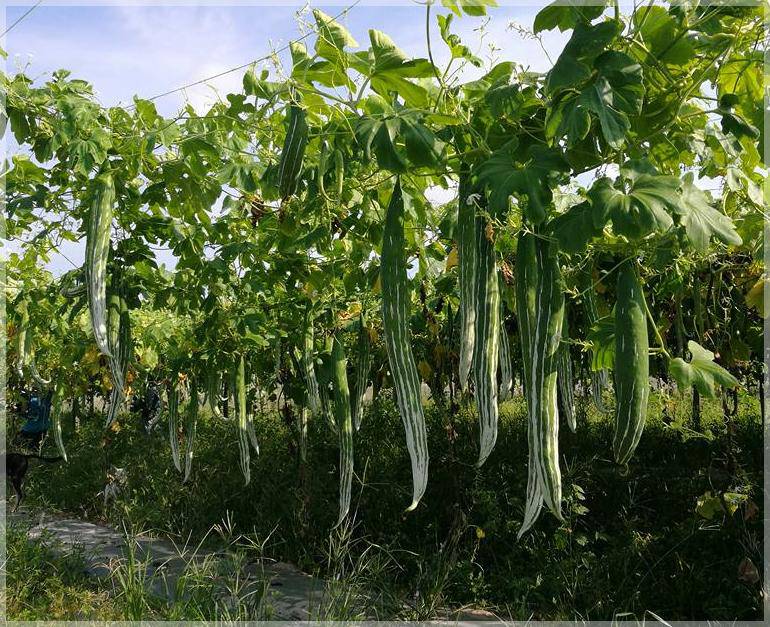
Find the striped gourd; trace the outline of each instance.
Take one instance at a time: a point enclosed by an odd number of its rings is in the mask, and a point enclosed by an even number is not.
[[[318,369],[318,377],[319,395],[321,411],[326,420],[328,425],[334,434],[338,436],[338,428],[330,397],[330,387],[333,384],[331,371],[332,359],[333,337],[327,336],[324,342],[324,348],[320,356],[321,363]]]
[[[499,368],[500,372],[499,399],[500,402],[507,400],[512,397],[513,385],[513,373],[509,339],[505,324],[505,307],[501,298],[500,305],[500,314],[501,318],[499,335],[500,339],[499,346]]]
[[[309,416],[309,409],[301,405],[300,410],[297,414],[298,444],[300,461],[307,462],[307,440]]]
[[[18,307],[21,313],[21,319],[19,323],[17,334],[17,354],[16,371],[18,376],[22,381],[24,378],[24,370],[25,366],[29,368],[30,374],[36,384],[41,388],[45,388],[50,384],[50,380],[44,380],[40,375],[35,364],[34,351],[32,344],[32,338],[29,328],[29,324],[28,301],[22,300]]]
[[[59,292],[64,297],[70,299],[80,296],[86,292],[86,286],[83,280],[83,274],[81,269],[66,272],[61,278]]]
[[[110,248],[111,225],[113,216],[115,197],[114,183],[110,174],[102,174],[94,180],[94,192],[86,238],[85,270],[89,310],[94,336],[99,349],[105,356],[111,356],[108,334],[106,283],[107,260]]]
[[[599,316],[593,282],[593,275],[589,265],[589,269],[581,274],[582,279],[581,288],[585,310],[585,314],[589,327],[593,327],[597,323]],[[606,369],[596,370],[591,369],[591,397],[593,402],[597,409],[603,413],[607,413],[609,409],[604,402],[603,397],[603,391],[609,386],[609,377]]]
[[[574,394],[574,385],[572,365],[569,346],[569,333],[567,309],[565,305],[562,327],[562,340],[558,349],[557,360],[558,404],[559,411],[566,421],[573,434],[576,430],[576,418]]]
[[[185,436],[186,442],[184,476],[183,482],[186,482],[190,477],[194,452],[194,448],[197,429],[198,411],[198,403],[199,405],[197,380],[193,377],[190,378],[190,397],[186,413]]]
[[[45,389],[50,385],[51,381],[43,378],[38,371],[36,364],[31,332],[28,328],[28,316],[25,305],[22,322],[19,331],[19,335],[18,339],[19,343],[18,350],[17,373],[20,378],[24,379],[24,366],[28,369],[30,376],[37,387],[41,389]]]
[[[29,374],[37,386],[41,388],[46,388],[51,384],[51,380],[43,378],[37,368],[37,363],[35,363],[35,350],[32,344],[32,337],[28,330],[24,339],[27,346],[24,352],[27,360],[27,366],[29,369]]]
[[[615,430],[613,440],[613,449],[616,461],[620,464],[627,464],[637,446],[645,424],[649,391],[649,345],[644,295],[632,261],[627,261],[619,268],[617,282],[615,316],[615,346],[614,375],[616,399]]]
[[[304,155],[308,139],[308,129],[305,110],[295,102],[288,106],[287,121],[287,130],[280,161],[278,173],[279,185],[281,197],[285,199],[293,195],[296,191],[298,179],[302,169]]]
[[[113,384],[113,387],[123,389],[124,385],[123,374],[118,357],[118,353],[120,348],[120,330],[121,298],[117,281],[114,274],[111,289],[113,290],[107,295],[108,344],[111,356],[109,361]]]
[[[254,417],[255,413],[253,403],[247,408],[246,415],[247,435],[252,447],[257,455],[259,453],[259,444],[255,428]],[[253,386],[255,397],[259,392],[259,386],[256,377],[252,377],[252,388]]]
[[[173,463],[178,472],[182,472],[179,445],[177,421],[178,417],[178,404],[179,400],[178,389],[178,378],[177,373],[172,373],[167,389],[168,430],[169,441],[171,450]]]
[[[326,193],[324,180],[328,166],[328,146],[326,140],[321,140],[320,144],[317,168],[316,173],[316,180],[320,197],[326,200],[329,200]]]
[[[494,243],[487,234],[487,221],[479,216],[476,220],[476,273],[475,322],[473,362],[473,377],[476,405],[479,416],[480,438],[479,456],[477,466],[483,465],[495,445],[497,434],[498,412],[498,389],[497,372],[499,363],[500,323],[500,295]]]
[[[51,383],[50,379],[44,379],[40,374],[38,370],[36,365],[35,356],[33,351],[30,346],[30,348],[27,352],[28,356],[28,367],[32,378],[35,384],[41,388],[45,388]]]
[[[51,406],[51,426],[53,433],[55,443],[62,458],[67,462],[67,455],[63,441],[61,420],[63,396],[62,395],[61,385],[57,382],[55,386]]]
[[[16,371],[19,379],[24,380],[24,368],[27,362],[27,355],[28,341],[27,337],[28,333],[29,318],[27,301],[23,301],[19,306],[21,313],[21,320],[18,327],[17,336],[17,354]]]
[[[371,347],[371,340],[363,311],[360,316],[360,324],[357,343],[357,355],[355,384],[352,401],[352,414],[354,426],[357,432],[360,428],[361,422],[363,415],[363,399],[369,383],[369,375],[371,368],[373,357]]]
[[[221,375],[213,368],[208,371],[206,378],[206,400],[212,413],[216,417],[221,417],[221,411],[219,405],[222,400],[221,391],[222,386]]]
[[[133,345],[130,321],[130,313],[125,299],[122,295],[117,298],[117,309],[111,308],[110,324],[111,352],[110,363],[113,385],[105,427],[110,427],[125,399],[125,381],[133,351]],[[113,328],[117,328],[117,334],[113,334]]]
[[[303,339],[302,364],[306,387],[308,407],[313,415],[318,414],[322,409],[318,382],[315,371],[314,354],[314,328],[312,322],[306,314]]]
[[[340,453],[339,515],[337,525],[343,522],[349,511],[351,495],[353,468],[353,429],[350,396],[347,374],[347,362],[342,344],[336,336],[333,341],[333,347],[331,359],[331,372],[334,395],[333,410],[338,428]]]
[[[410,296],[408,284],[404,229],[404,198],[398,178],[387,209],[383,236],[381,268],[382,314],[385,342],[400,414],[405,428],[407,444],[411,460],[413,481],[413,498],[408,510],[414,509],[424,493],[427,484],[429,457],[425,421],[421,400],[421,385],[412,351],[409,326],[410,312]]]
[[[524,520],[518,534],[520,538],[538,518],[543,501],[561,521],[561,479],[558,461],[558,421],[556,356],[560,342],[564,299],[554,245],[533,233],[522,232],[518,239],[516,263],[516,296],[523,361],[524,389],[528,407],[528,483]]]
[[[339,149],[335,149],[334,156],[334,164],[336,187],[336,198],[339,199],[342,197],[344,186],[345,171],[344,168],[344,158],[343,154]]]
[[[245,362],[242,354],[237,360],[233,370],[232,377],[233,382],[232,387],[234,395],[234,402],[238,427],[238,438],[241,470],[244,476],[245,484],[248,485],[250,481],[250,449],[249,449],[246,401]]]
[[[466,169],[460,174],[459,189],[457,230],[458,262],[460,303],[459,308],[460,331],[459,336],[459,380],[462,391],[467,391],[474,349],[476,300],[476,257],[477,253],[476,222],[476,205],[469,197],[471,190],[470,175]]]

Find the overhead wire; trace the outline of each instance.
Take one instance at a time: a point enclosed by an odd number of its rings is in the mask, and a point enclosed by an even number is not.
[[[14,28],[19,24],[39,6],[42,4],[43,0],[39,0],[36,4],[31,7],[14,22],[4,31],[0,37],[4,37]]]
[[[310,31],[304,35],[263,56],[248,62],[223,71],[210,76],[161,93],[145,99],[151,101],[170,95],[224,76],[233,72],[241,70],[253,65],[269,59],[275,55],[288,50],[292,45],[303,41],[313,35],[315,31]],[[363,0],[355,0],[354,2],[331,18],[335,20],[343,16],[358,5]],[[127,108],[132,108],[136,105],[133,105]]]

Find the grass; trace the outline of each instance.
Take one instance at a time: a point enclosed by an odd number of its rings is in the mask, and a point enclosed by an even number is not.
[[[532,531],[516,541],[524,507],[527,461],[525,407],[520,397],[503,405],[497,446],[482,470],[475,469],[477,429],[473,413],[467,408],[452,416],[432,405],[427,410],[432,473],[424,500],[415,512],[404,514],[411,492],[410,467],[401,422],[387,395],[369,408],[355,442],[354,516],[347,525],[332,531],[336,519],[338,448],[323,420],[311,420],[307,468],[300,469],[293,427],[275,414],[257,420],[261,454],[252,463],[252,482],[245,487],[239,470],[236,428],[233,422],[205,420],[199,425],[193,475],[186,485],[172,465],[164,429],[147,437],[134,417],[124,417],[118,431],[103,435],[98,418],[84,422],[79,434],[65,433],[70,464],[34,468],[29,485],[30,501],[118,525],[125,523],[211,544],[210,530],[226,518],[231,534],[252,539],[254,546],[244,548],[245,556],[259,554],[294,563],[330,581],[318,617],[348,619],[368,617],[426,619],[465,605],[488,608],[504,618],[566,620],[645,619],[651,612],[668,620],[755,620],[761,617],[760,584],[738,576],[739,564],[749,558],[762,573],[762,433],[756,400],[742,396],[739,414],[726,423],[718,400],[704,402],[701,432],[689,428],[689,399],[653,394],[645,435],[628,469],[619,469],[611,460],[611,420],[581,401],[576,435],[565,428],[560,436],[564,490],[564,525],[545,510]],[[128,468],[127,487],[106,509],[100,494],[109,465]],[[218,608],[206,600],[214,593],[202,586],[196,608],[179,614],[214,617]],[[722,509],[725,495],[739,503],[735,511]],[[260,608],[243,607],[235,613],[252,617]],[[135,612],[145,618],[160,610],[144,607]]]
[[[120,620],[123,616],[120,605],[113,599],[109,587],[102,582],[88,576],[85,572],[85,562],[81,553],[75,552],[65,556],[56,555],[42,541],[27,539],[27,528],[11,523],[6,529],[6,541],[8,568],[6,578],[6,612],[9,619],[22,621],[41,620]]]

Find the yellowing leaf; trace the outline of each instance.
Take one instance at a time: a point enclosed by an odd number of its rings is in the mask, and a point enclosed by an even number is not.
[[[457,266],[459,261],[458,250],[457,248],[452,248],[449,253],[446,259],[446,271],[448,271],[452,268]]]
[[[347,313],[350,317],[358,316],[361,313],[362,307],[360,302],[352,302],[348,308]]]
[[[767,277],[760,277],[748,292],[746,295],[746,302],[747,306],[756,309],[763,318],[768,317],[764,307],[764,292],[765,284],[768,280]]]
[[[426,361],[422,360],[417,366],[421,376],[422,376],[423,380],[428,380],[432,373],[432,369],[430,365]]]

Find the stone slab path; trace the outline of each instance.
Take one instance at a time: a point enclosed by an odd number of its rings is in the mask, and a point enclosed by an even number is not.
[[[7,521],[27,526],[29,538],[40,538],[54,550],[64,554],[82,550],[88,574],[97,577],[108,577],[115,567],[126,560],[129,548],[127,535],[108,527],[72,518],[32,511],[23,507],[16,513],[8,512]],[[241,591],[245,596],[250,590],[265,591],[260,613],[271,620],[307,620],[315,615],[324,590],[323,581],[306,574],[290,564],[278,562],[253,561],[243,565],[243,581]],[[199,565],[205,561],[228,560],[226,552],[194,551],[178,547],[168,540],[140,535],[131,540],[136,558],[146,569],[146,579],[152,593],[173,599],[178,579],[195,563]]]
[[[143,534],[132,537],[106,526],[60,515],[37,511],[23,507],[16,513],[7,510],[7,523],[26,526],[30,538],[42,540],[55,551],[65,555],[82,551],[86,572],[93,577],[109,577],[115,568],[127,560],[128,550],[132,548],[136,559],[146,570],[145,583],[153,594],[173,601],[179,578],[193,567],[216,561],[220,572],[226,571],[231,581],[236,570],[242,576],[239,593],[242,598],[254,593],[262,600],[256,613],[261,620],[288,621],[318,620],[325,590],[324,582],[301,571],[291,564],[264,560],[236,564],[228,552],[205,550],[195,551],[187,547],[180,547],[168,540]],[[496,615],[483,610],[466,608],[459,610],[438,612],[440,619],[426,622],[430,624],[447,624],[469,627],[483,622],[500,620]],[[227,608],[228,596],[224,588],[221,600]],[[0,500],[0,508],[7,504]]]

